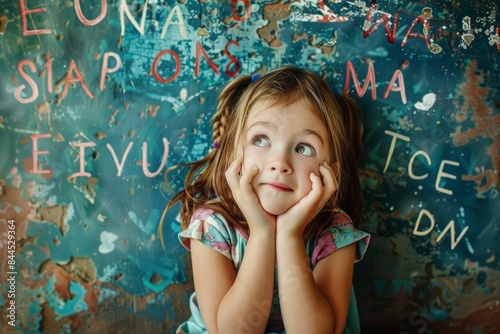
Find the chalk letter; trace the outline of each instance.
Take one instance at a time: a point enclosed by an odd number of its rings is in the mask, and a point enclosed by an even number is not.
[[[405,90],[404,80],[402,72],[400,70],[396,70],[394,73],[392,78],[387,87],[387,88],[384,93],[383,98],[385,99],[388,97],[389,91],[397,91],[401,92],[401,97],[403,104],[406,104],[407,102]],[[399,86],[394,85],[396,80],[399,80]]]
[[[387,38],[390,43],[394,43],[396,38],[397,31],[398,25],[398,13],[396,12],[393,25],[393,30],[391,34],[389,27],[389,14],[383,14],[382,17],[377,20],[373,25],[371,24],[372,20],[373,11],[374,11],[377,5],[376,1],[372,0],[372,3],[365,19],[363,30],[363,37],[365,39],[377,29],[382,22],[384,22],[384,27]]]
[[[420,150],[416,152],[411,158],[408,165],[408,170],[410,178],[417,180],[421,180],[427,178],[428,174],[428,173],[423,174],[425,175],[418,176],[413,173],[413,169],[412,168],[414,160],[417,155],[421,155],[425,157],[429,165],[431,164],[431,160],[429,156],[425,151]]]
[[[52,93],[53,89],[52,76],[53,71],[52,70],[53,59],[51,58],[46,62],[45,66],[47,71],[47,82],[48,92],[51,93]]]
[[[85,159],[84,161],[85,155],[85,147],[92,147],[96,145],[95,143],[91,142],[79,143],[81,142],[71,142],[70,145],[74,147],[79,147],[80,170],[81,171],[72,174],[71,177],[84,176],[89,177],[92,175],[91,174],[87,172],[86,173],[84,169],[85,167]]]
[[[19,0],[21,16],[22,26],[22,31],[24,36],[33,35],[46,34],[50,34],[53,32],[49,29],[29,30],[28,31],[27,24],[26,14],[32,14],[40,12],[46,12],[46,8],[39,8],[31,10],[27,10],[25,0]]]
[[[76,82],[80,82],[82,85],[82,87],[89,97],[93,100],[94,96],[89,90],[84,82],[82,73],[77,68],[74,60],[73,59],[70,63],[70,64],[66,78],[65,86],[63,91],[61,97],[65,97],[67,94],[70,82],[71,83]],[[73,71],[74,71],[76,75],[76,79],[71,77]]]
[[[38,156],[41,155],[45,155],[49,154],[49,151],[39,151],[38,148],[38,139],[41,138],[50,138],[52,134],[40,134],[38,135],[30,135],[30,137],[32,141],[32,151],[33,169],[29,171],[29,173],[34,174],[46,174],[50,173],[50,170],[46,169],[42,170],[39,170],[38,163]]]
[[[389,151],[385,166],[383,172],[385,173],[389,165],[395,146],[397,139],[397,138],[410,142],[410,138],[406,136],[404,136],[388,130],[383,131],[388,135],[392,135],[393,137]]]
[[[453,250],[460,241],[461,239],[465,234],[469,228],[467,225],[457,238],[459,239],[455,239],[455,227],[454,222],[452,219],[447,226],[445,228],[440,234],[435,242],[439,242],[444,236],[448,230],[451,230],[451,249]]]
[[[248,20],[251,14],[251,5],[249,0],[239,0],[241,1],[236,0],[232,0],[232,5],[233,19],[237,21],[244,21]],[[243,3],[245,7],[246,7],[244,16],[239,16],[238,14],[237,5],[239,3]],[[238,8],[239,10],[241,7]]]
[[[121,36],[122,34],[122,37],[125,33],[125,26],[124,13],[125,13],[134,26],[140,33],[142,35],[144,34],[145,26],[145,22],[148,5],[148,0],[145,1],[143,8],[140,27],[139,25],[130,12],[126,0],[121,0],[119,11],[120,9]]]
[[[402,44],[403,48],[406,45],[408,38],[420,38],[424,40],[428,48],[430,44],[428,37],[428,32],[430,31],[430,27],[427,19],[426,19],[421,15],[420,14],[413,22],[407,32],[404,39],[403,40]],[[412,31],[414,27],[418,22],[422,22],[423,24],[423,34],[412,33]],[[424,8],[425,9],[428,7]]]
[[[362,97],[366,93],[369,83],[371,83],[372,97],[373,100],[376,100],[376,83],[375,78],[374,65],[371,63],[368,64],[368,69],[364,84],[362,88],[361,87],[355,70],[353,65],[351,61],[347,61],[346,66],[347,67],[346,72],[346,84],[345,82],[344,92],[348,92],[350,83],[350,74],[352,75],[356,90],[359,97]]]
[[[219,71],[218,66],[213,63],[199,41],[197,41],[196,44],[196,56],[195,73],[194,73],[196,78],[199,74],[200,60],[200,54],[204,54],[203,55],[208,62],[210,67],[213,69],[216,74],[219,74]]]
[[[164,147],[164,150],[161,162],[159,167],[155,173],[151,173],[147,168],[148,163],[147,162],[147,143],[145,142],[143,143],[142,148],[142,168],[145,176],[150,178],[154,177],[159,174],[161,170],[165,165],[167,158],[169,150],[169,144],[168,139],[164,138],[162,139]]]
[[[87,26],[93,26],[101,22],[106,15],[107,9],[107,4],[106,0],[101,0],[101,11],[97,18],[93,20],[89,20],[84,17],[80,4],[80,0],[75,0],[74,2],[76,15],[82,23]]]
[[[163,83],[167,83],[172,81],[176,79],[180,73],[181,68],[181,64],[180,59],[178,55],[175,51],[171,50],[162,50],[156,57],[153,63],[152,68],[152,73],[154,77],[158,82]],[[174,58],[175,62],[175,73],[170,77],[166,79],[165,79],[158,74],[158,64],[163,55],[166,55],[164,54],[169,54]]]
[[[16,89],[14,93],[15,98],[21,103],[30,103],[35,101],[38,96],[38,88],[35,82],[29,75],[24,72],[23,66],[26,65],[29,67],[32,73],[36,73],[36,68],[34,63],[29,60],[21,60],[18,64],[18,70],[20,74],[27,82],[30,86],[32,90],[32,94],[30,98],[25,99],[21,97],[21,93],[26,87],[26,85],[22,84],[18,87]]]
[[[113,52],[106,52],[104,55],[102,67],[101,71],[100,86],[100,91],[104,90],[105,86],[104,84],[105,82],[106,73],[112,73],[116,71],[120,68],[122,64],[121,59],[118,54],[117,54]],[[108,65],[108,60],[110,56],[115,59],[115,65],[113,68],[109,68]]]
[[[434,217],[433,216],[428,210],[424,209],[423,208],[420,212],[415,225],[413,233],[414,235],[423,236],[427,235],[431,232],[435,225]],[[424,214],[430,219],[431,224],[429,228],[427,230],[423,231],[418,231],[418,228],[420,224],[421,219]]]
[[[130,150],[133,145],[133,142],[130,142],[125,151],[123,155],[122,160],[123,161],[119,162],[115,152],[112,146],[108,143],[106,146],[112,155],[113,158],[116,166],[117,168],[117,176],[121,176],[121,175],[123,168],[124,162],[125,162]]]
[[[164,26],[161,33],[160,37],[161,39],[165,38],[166,32],[170,24],[176,24],[179,26],[179,30],[181,37],[185,39],[187,38],[187,34],[185,25],[182,13],[178,5],[176,5],[169,14],[167,18]],[[174,13],[177,13],[178,18],[178,22],[172,22],[172,18]]]
[[[232,45],[240,46],[240,45],[237,41],[231,40],[230,40],[226,46],[224,52],[228,57],[231,61],[231,62],[227,64],[225,72],[229,77],[233,77],[234,76],[239,72],[240,68],[240,64],[236,58],[232,55],[229,52],[229,46]],[[230,71],[230,67],[232,63],[236,66],[235,67],[234,71]]]
[[[450,195],[454,194],[453,193],[452,190],[447,189],[440,187],[440,182],[442,177],[446,177],[454,180],[458,178],[454,175],[443,172],[443,171],[445,164],[449,164],[455,166],[459,166],[459,163],[454,161],[446,160],[442,160],[439,169],[435,184],[435,187],[437,191]]]

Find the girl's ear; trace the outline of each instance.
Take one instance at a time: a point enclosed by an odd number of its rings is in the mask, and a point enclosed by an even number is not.
[[[335,177],[337,178],[339,176],[340,170],[340,166],[338,162],[334,162],[330,167],[331,167]]]

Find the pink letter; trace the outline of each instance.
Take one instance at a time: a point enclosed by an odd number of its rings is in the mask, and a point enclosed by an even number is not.
[[[69,84],[75,82],[79,82],[81,83],[83,88],[89,97],[92,99],[94,98],[94,95],[90,92],[85,83],[83,79],[83,76],[76,66],[76,65],[73,59],[70,64],[66,78],[65,86],[63,91],[61,97],[65,97],[67,94],[69,86]],[[76,75],[76,79],[71,77],[73,71],[74,71]]]
[[[30,137],[32,141],[32,151],[33,165],[33,169],[29,171],[29,173],[34,174],[46,174],[50,173],[50,170],[45,169],[43,170],[39,170],[38,165],[38,156],[41,155],[45,155],[49,154],[49,151],[39,151],[38,148],[38,139],[41,138],[50,138],[52,134],[41,134],[37,135],[30,135]]]
[[[115,72],[121,67],[122,63],[120,58],[119,55],[113,52],[105,52],[101,71],[100,86],[100,91],[104,90],[105,86],[104,85],[105,81],[106,73],[111,73]],[[114,67],[109,69],[108,64],[108,59],[110,56],[114,58],[116,63]]]
[[[390,43],[394,43],[396,38],[397,31],[398,25],[398,13],[395,14],[392,33],[390,32],[389,27],[389,15],[384,13],[381,18],[376,21],[373,25],[371,24],[372,20],[373,11],[374,11],[377,5],[376,1],[372,0],[372,3],[370,9],[367,14],[363,28],[363,38],[367,39],[366,38],[375,31],[382,22],[384,22],[384,28],[387,38]]]
[[[160,166],[159,167],[155,173],[151,173],[147,168],[147,143],[145,142],[143,143],[142,148],[142,168],[145,176],[150,178],[154,177],[159,174],[161,170],[165,165],[167,158],[169,150],[168,146],[169,144],[168,140],[165,138],[163,138],[164,150]]]
[[[168,83],[176,79],[180,73],[181,69],[181,63],[180,59],[178,55],[175,51],[171,50],[162,50],[156,57],[153,63],[152,68],[152,72],[153,76],[158,82],[163,83]],[[170,54],[173,59],[174,59],[175,63],[175,73],[170,77],[166,79],[162,77],[158,74],[158,64],[161,59],[165,54]]]
[[[74,147],[79,147],[80,170],[81,171],[72,174],[71,177],[84,176],[89,177],[92,175],[89,173],[84,171],[85,164],[85,159],[84,161],[85,153],[85,147],[92,147],[96,145],[95,143],[91,142],[79,143],[81,142],[71,142],[70,145]]]
[[[369,67],[367,73],[365,81],[361,89],[358,78],[352,62],[347,61],[347,70],[346,77],[346,81],[344,91],[349,91],[350,78],[349,74],[353,75],[353,79],[358,96],[361,97],[365,95],[369,83],[371,83],[372,97],[373,100],[376,100],[376,85],[374,67],[372,62],[368,64]]]
[[[38,89],[35,81],[24,72],[23,67],[25,64],[29,67],[32,73],[36,73],[36,68],[34,63],[29,60],[21,60],[18,64],[18,70],[20,74],[28,83],[33,91],[31,97],[24,99],[20,96],[21,92],[27,87],[23,84],[16,88],[14,94],[16,99],[21,103],[30,103],[36,100],[38,96]]]
[[[388,97],[389,91],[397,91],[401,92],[401,96],[403,104],[406,104],[407,102],[405,91],[405,88],[403,75],[401,71],[397,69],[394,73],[392,78],[390,82],[387,87],[386,91],[384,93],[383,98],[385,99]],[[394,86],[396,80],[399,80],[400,84],[399,86]]]
[[[208,62],[209,66],[213,69],[216,74],[219,74],[219,71],[218,66],[213,63],[199,41],[197,41],[196,44],[196,57],[195,70],[195,74],[194,72],[195,77],[198,77],[199,73],[200,63],[200,54],[204,54],[203,55]]]
[[[97,18],[93,20],[87,20],[84,16],[82,12],[80,4],[80,0],[75,0],[74,3],[77,16],[84,25],[89,26],[93,26],[99,23],[105,17],[107,9],[107,5],[106,0],[101,0],[101,11]]]
[[[26,14],[32,14],[40,12],[46,12],[46,8],[40,8],[31,10],[27,10],[25,1],[23,0],[19,0],[21,16],[22,26],[22,31],[24,36],[33,35],[46,34],[50,34],[53,32],[49,29],[29,30],[28,31],[27,25]]]
[[[124,154],[123,155],[122,160],[123,161],[119,162],[115,152],[112,146],[108,143],[106,146],[112,155],[113,158],[116,166],[117,168],[117,176],[121,176],[121,175],[123,168],[124,162],[125,162],[130,150],[133,145],[133,142],[130,142],[126,149]]]
[[[52,72],[52,67],[53,59],[51,58],[46,62],[45,66],[47,70],[47,82],[48,92],[51,93],[52,93],[53,89],[52,76],[53,70]]]
[[[228,57],[231,61],[227,64],[226,69],[225,71],[228,76],[231,77],[235,76],[239,71],[241,66],[237,59],[229,52],[229,46],[232,45],[240,46],[240,45],[237,41],[231,40],[227,43],[224,52]],[[235,68],[234,71],[230,71],[230,67],[233,63]]]

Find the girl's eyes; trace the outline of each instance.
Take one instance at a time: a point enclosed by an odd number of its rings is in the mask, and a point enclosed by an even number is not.
[[[312,146],[305,144],[300,144],[296,147],[295,151],[300,154],[302,155],[309,156],[314,156],[316,152]],[[269,140],[266,136],[262,135],[256,135],[252,141],[252,144],[259,147],[267,147],[271,146]]]
[[[303,155],[309,156],[313,156],[315,153],[314,149],[310,146],[305,144],[299,144],[296,149],[296,152]]]
[[[264,136],[258,135],[260,136],[256,136],[253,140],[252,143],[257,146],[261,147],[265,147],[270,146],[269,140]]]

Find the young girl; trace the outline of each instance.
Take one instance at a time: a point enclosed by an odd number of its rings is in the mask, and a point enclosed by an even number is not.
[[[177,333],[338,333],[359,331],[359,322],[352,287],[353,266],[365,253],[370,236],[356,228],[361,212],[362,201],[357,169],[357,163],[362,154],[361,141],[361,116],[353,101],[344,94],[335,94],[321,77],[310,71],[288,66],[261,75],[244,75],[234,80],[222,91],[213,122],[213,148],[203,159],[189,164],[184,190],[177,194],[169,204],[167,210],[177,203],[181,205],[180,217],[183,229],[179,236],[180,241],[191,253],[195,291],[190,301],[192,317],[178,328]]]

